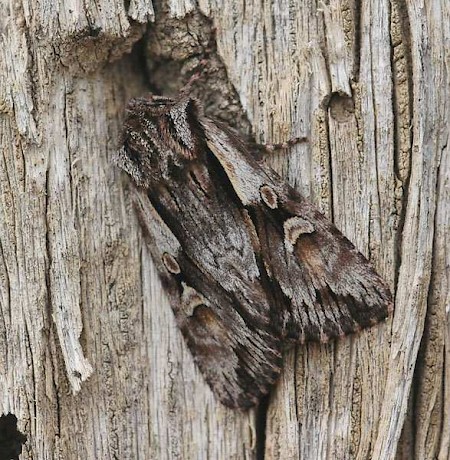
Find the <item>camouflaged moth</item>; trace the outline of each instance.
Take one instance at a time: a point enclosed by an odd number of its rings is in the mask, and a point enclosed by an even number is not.
[[[181,330],[198,366],[216,396],[228,407],[248,408],[256,404],[278,378],[282,364],[282,352],[290,343],[312,341],[326,342],[372,325],[386,318],[393,307],[389,289],[367,260],[340,231],[305,199],[274,172],[255,158],[251,148],[226,126],[205,116],[198,101],[183,94],[176,99],[154,96],[132,100],[128,105],[121,148],[114,161],[135,181],[135,205],[151,254]]]

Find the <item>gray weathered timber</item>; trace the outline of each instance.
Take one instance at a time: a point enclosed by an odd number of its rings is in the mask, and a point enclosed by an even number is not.
[[[21,458],[102,459],[251,459],[264,450],[266,459],[450,459],[450,384],[449,253],[450,195],[449,122],[450,79],[449,74],[450,7],[445,0],[290,2],[232,2],[175,0],[153,7],[150,1],[132,0],[125,10],[125,2],[2,2],[0,21],[0,286],[0,411],[17,415],[19,428],[28,438]],[[130,97],[143,94],[156,71],[146,73],[141,52],[127,55],[146,28],[165,20],[165,14],[186,22],[198,8],[213,22],[218,53],[210,57],[215,66],[220,58],[241,104],[258,141],[277,142],[305,134],[310,140],[266,161],[313,201],[374,264],[396,294],[396,309],[392,321],[333,344],[299,346],[285,356],[281,378],[268,403],[267,413],[230,411],[217,402],[195,367],[173,319],[131,207],[128,180],[109,161],[117,148],[125,104]],[[164,57],[157,87],[162,91],[179,77]],[[177,51],[181,45],[176,24],[165,30]],[[214,87],[214,73],[205,80]],[[261,432],[265,420],[265,446]]]

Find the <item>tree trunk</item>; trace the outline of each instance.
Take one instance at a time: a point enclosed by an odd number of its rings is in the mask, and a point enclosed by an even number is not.
[[[450,160],[448,143],[450,112],[450,8],[446,0],[287,2],[232,2],[176,0],[154,7],[145,0],[85,2],[3,2],[1,26],[0,85],[0,256],[0,427],[10,427],[9,441],[23,442],[13,430],[17,416],[19,431],[26,436],[21,458],[41,459],[255,459],[450,459],[450,349],[449,286]],[[395,314],[385,323],[331,344],[298,346],[285,355],[283,375],[270,396],[257,410],[243,412],[227,409],[216,400],[193,363],[158,280],[130,203],[129,180],[110,161],[118,145],[126,101],[151,89],[167,94],[178,91],[200,65],[206,75],[192,91],[203,100],[206,112],[265,142],[280,142],[294,136],[307,136],[309,141],[266,160],[296,188],[311,199],[374,264],[395,293]]]

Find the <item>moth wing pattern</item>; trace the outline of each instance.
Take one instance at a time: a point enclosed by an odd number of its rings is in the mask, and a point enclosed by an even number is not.
[[[256,231],[267,280],[267,289],[274,293],[280,305],[279,327],[284,341],[314,341],[327,342],[331,339],[349,334],[375,324],[386,318],[393,308],[389,289],[370,263],[338,229],[297,192],[283,181],[273,170],[263,167],[260,162],[255,160],[242,142],[225,126],[204,118],[203,123],[208,146],[221,164],[240,199],[248,210]]]
[[[390,301],[390,294],[384,283],[371,265],[349,240],[345,237],[306,201],[302,201],[293,190],[286,190],[286,194],[280,197],[279,204],[280,212],[287,216],[282,224],[273,215],[275,210],[265,209],[262,213],[258,207],[255,212],[256,228],[259,233],[265,261],[272,284],[277,286],[286,298],[282,329],[284,339],[303,342],[308,341],[327,342],[331,339],[344,336],[375,324],[385,319],[393,307]],[[283,254],[283,257],[274,257],[274,254]],[[265,250],[270,246],[272,251]]]
[[[178,240],[153,206],[145,190],[135,188],[133,195],[134,206],[148,247],[173,310],[177,325],[181,331],[191,352],[205,379],[221,402],[230,407],[248,408],[256,405],[262,395],[266,394],[278,377],[282,366],[282,343],[278,336],[270,331],[270,317],[249,320],[248,316],[236,305],[238,301],[226,291],[219,281],[206,272],[199,269],[199,263],[194,261],[184,251]]]
[[[313,340],[324,342],[368,326],[385,318],[392,307],[389,290],[367,261],[329,221],[270,169],[264,167],[256,160],[243,142],[225,126],[204,116],[197,101],[185,96],[175,100],[157,96],[130,101],[122,145],[115,162],[131,175],[136,183],[135,206],[148,246],[175,315],[176,321],[198,366],[217,397],[227,406],[245,408],[253,406],[268,391],[281,372],[283,346],[288,342]]]

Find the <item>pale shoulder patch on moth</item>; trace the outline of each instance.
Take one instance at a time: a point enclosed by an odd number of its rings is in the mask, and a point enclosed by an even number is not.
[[[309,234],[314,233],[315,229],[314,225],[305,219],[299,216],[295,216],[286,220],[283,225],[284,231],[284,238],[286,250],[289,252],[293,252],[294,247],[299,237],[303,234]]]
[[[250,152],[246,152],[248,156],[247,159],[233,142],[233,137],[228,133],[219,128],[216,124],[205,118],[201,120],[207,136],[207,145],[219,162],[226,173],[233,186],[235,192],[244,206],[252,204],[257,204],[260,200],[260,189],[270,178],[263,173],[263,169],[256,170],[252,164],[251,156]]]
[[[179,139],[181,140],[187,149],[194,150],[196,146],[191,130],[189,128],[189,122],[186,109],[190,101],[186,99],[181,103],[176,105],[170,112],[170,116],[172,120],[172,125],[175,129]]]
[[[156,210],[151,203],[145,191],[146,190],[135,188],[133,195],[133,204],[137,212],[142,227],[148,229],[148,233],[158,241],[159,250],[163,253],[172,254],[178,254],[181,248],[180,243]]]

